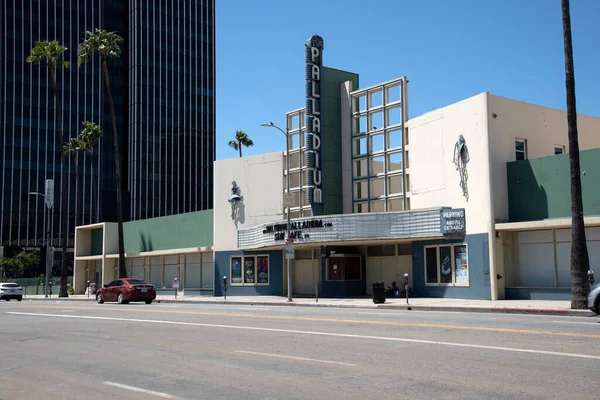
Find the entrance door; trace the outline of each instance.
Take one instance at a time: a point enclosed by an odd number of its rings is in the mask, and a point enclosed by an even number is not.
[[[402,287],[404,280],[404,273],[409,273],[409,285],[412,285],[412,256],[401,256],[393,257],[367,257],[366,268],[366,293],[371,296],[372,292],[372,282],[383,281],[385,285],[386,289],[395,281],[398,287]]]
[[[319,260],[294,260],[293,263],[292,273],[293,283],[293,293],[299,295],[315,295],[315,285],[320,282],[319,269]]]

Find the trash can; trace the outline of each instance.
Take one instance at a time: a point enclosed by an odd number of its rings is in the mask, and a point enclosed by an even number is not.
[[[384,282],[380,281],[378,282],[373,282],[372,285],[372,296],[374,304],[385,303],[385,291]]]

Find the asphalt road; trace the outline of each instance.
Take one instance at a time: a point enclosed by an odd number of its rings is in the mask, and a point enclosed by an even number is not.
[[[47,301],[0,302],[0,400],[46,399],[321,399],[597,399],[600,394],[600,319],[596,317],[565,317],[491,314],[293,307],[224,305],[134,304],[126,305]]]

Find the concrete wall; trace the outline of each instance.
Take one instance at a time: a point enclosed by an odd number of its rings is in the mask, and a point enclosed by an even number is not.
[[[214,251],[237,250],[237,230],[255,226],[263,223],[283,220],[283,202],[284,180],[283,156],[281,152],[215,161],[214,233]],[[242,201],[238,203],[237,218],[232,218],[232,208],[227,198],[231,195],[232,181],[236,181],[239,188]]]
[[[341,95],[340,86],[347,81],[351,81],[354,88],[358,88],[359,82],[358,74],[326,67],[322,67],[321,72],[321,98],[322,132],[321,136],[322,144],[321,156],[322,164],[323,210],[319,210],[317,206],[313,206],[313,215],[320,215],[341,214],[343,210],[342,165],[342,122]]]
[[[488,99],[488,107],[490,146],[491,151],[490,156],[492,169],[494,201],[494,214],[496,221],[509,221],[509,214],[506,163],[515,161],[515,138],[527,139],[527,151],[529,159],[554,155],[554,145],[563,145],[568,153],[567,119],[565,111],[550,108],[514,100],[489,94]],[[578,114],[578,130],[580,151],[600,147],[600,118]]]
[[[134,253],[164,250],[201,247],[209,247],[213,245],[213,209],[142,220],[124,223],[124,245],[126,253]]]
[[[558,155],[514,162],[506,164],[507,176],[509,212],[509,222],[531,221],[552,218],[567,218],[571,216],[569,154]],[[600,171],[598,167],[600,163],[600,149],[580,151],[580,159],[584,215],[600,215]]]
[[[411,209],[417,209],[442,206],[450,206],[454,208],[465,208],[467,234],[488,232],[491,218],[488,147],[488,136],[486,115],[487,92],[443,108],[428,113],[408,121],[407,126],[409,130],[409,156],[410,202]],[[459,185],[460,176],[453,163],[455,145],[459,138],[463,134],[469,152],[470,160],[466,166],[468,174],[468,199],[464,197],[462,189]]]

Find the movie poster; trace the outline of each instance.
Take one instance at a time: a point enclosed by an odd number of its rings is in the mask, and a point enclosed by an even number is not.
[[[240,257],[236,257],[231,259],[231,283],[234,284],[242,284],[242,260]]]
[[[255,262],[254,257],[245,257],[244,260],[244,283],[255,283]]]
[[[261,257],[257,257],[257,283],[260,284],[268,284],[269,282],[269,258],[265,256],[259,256]]]

